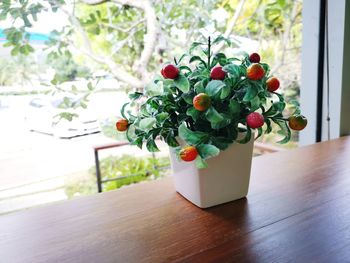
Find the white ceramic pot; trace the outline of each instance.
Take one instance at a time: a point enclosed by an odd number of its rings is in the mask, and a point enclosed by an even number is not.
[[[254,139],[252,135],[252,139],[246,144],[233,143],[229,148],[222,152],[217,156],[207,160],[208,168],[202,169],[196,168],[195,162],[190,162],[178,161],[174,150],[170,148],[170,155],[172,171],[175,183],[175,187],[177,192],[196,205],[201,208],[206,208],[224,203],[242,198],[246,196],[248,192]]]

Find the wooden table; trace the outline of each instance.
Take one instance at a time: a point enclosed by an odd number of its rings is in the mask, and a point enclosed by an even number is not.
[[[247,198],[204,210],[197,208],[175,192],[170,178],[96,195],[16,213],[0,217],[0,262],[132,262],[329,262],[350,262],[350,136],[336,140],[285,152],[276,153],[254,158],[252,172],[250,191]]]

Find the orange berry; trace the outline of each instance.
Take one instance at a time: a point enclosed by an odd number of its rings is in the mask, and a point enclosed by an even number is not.
[[[195,109],[199,111],[203,111],[207,110],[210,106],[211,105],[211,101],[210,96],[204,93],[201,93],[197,95],[193,98],[193,105]]]
[[[279,88],[280,84],[279,80],[275,77],[273,77],[269,78],[266,82],[267,88],[268,91],[273,92],[277,90]]]
[[[265,73],[265,71],[261,65],[257,63],[252,63],[247,69],[247,78],[251,79],[252,80],[259,80],[263,78]]]
[[[180,152],[180,157],[183,161],[190,162],[194,160],[195,160],[198,155],[198,153],[197,149],[193,146],[185,146]]]
[[[293,130],[300,131],[304,129],[306,127],[308,122],[306,117],[302,115],[294,115],[289,118],[289,127]]]
[[[129,124],[127,120],[125,119],[121,119],[116,122],[116,126],[117,130],[123,132],[121,131],[126,131],[128,127]]]

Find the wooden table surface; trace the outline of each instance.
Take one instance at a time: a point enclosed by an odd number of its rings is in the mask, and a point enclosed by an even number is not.
[[[171,178],[164,179],[127,188],[37,208],[0,217],[0,262],[100,262],[270,262],[350,262],[350,137],[344,137],[340,139],[293,150],[271,154],[254,158],[253,163],[250,190],[247,198],[204,210],[197,208],[174,191]]]

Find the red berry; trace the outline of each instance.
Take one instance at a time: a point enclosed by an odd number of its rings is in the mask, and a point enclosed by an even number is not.
[[[195,160],[198,155],[198,153],[197,149],[193,146],[185,146],[180,152],[180,157],[183,161],[190,162],[194,160]]]
[[[162,70],[162,75],[166,78],[172,79],[176,79],[178,77],[179,73],[179,69],[175,66],[171,64],[167,64],[169,65],[165,65]]]
[[[164,72],[162,68],[161,70],[161,74],[165,79],[166,77],[166,75],[165,77]]]
[[[256,128],[262,127],[264,124],[264,118],[262,114],[255,112],[251,113],[246,117],[246,119],[247,125],[251,128],[255,129]]]
[[[279,88],[280,84],[279,80],[277,78],[273,77],[269,78],[266,82],[267,86],[267,90],[271,92],[273,92],[277,90]]]
[[[195,109],[199,111],[203,111],[207,110],[210,106],[211,105],[211,101],[210,96],[204,93],[201,93],[197,95],[193,98],[193,105]]]
[[[259,63],[260,61],[260,55],[257,53],[253,53],[251,54],[250,54],[249,58],[250,62],[255,63]]]
[[[221,66],[217,66],[211,69],[213,70],[211,70],[210,75],[211,79],[218,80],[223,80],[225,78],[226,74],[226,72],[222,70],[222,67]]]
[[[116,122],[116,127],[118,131],[126,131],[128,127],[129,124],[127,120],[125,119],[121,119]]]

